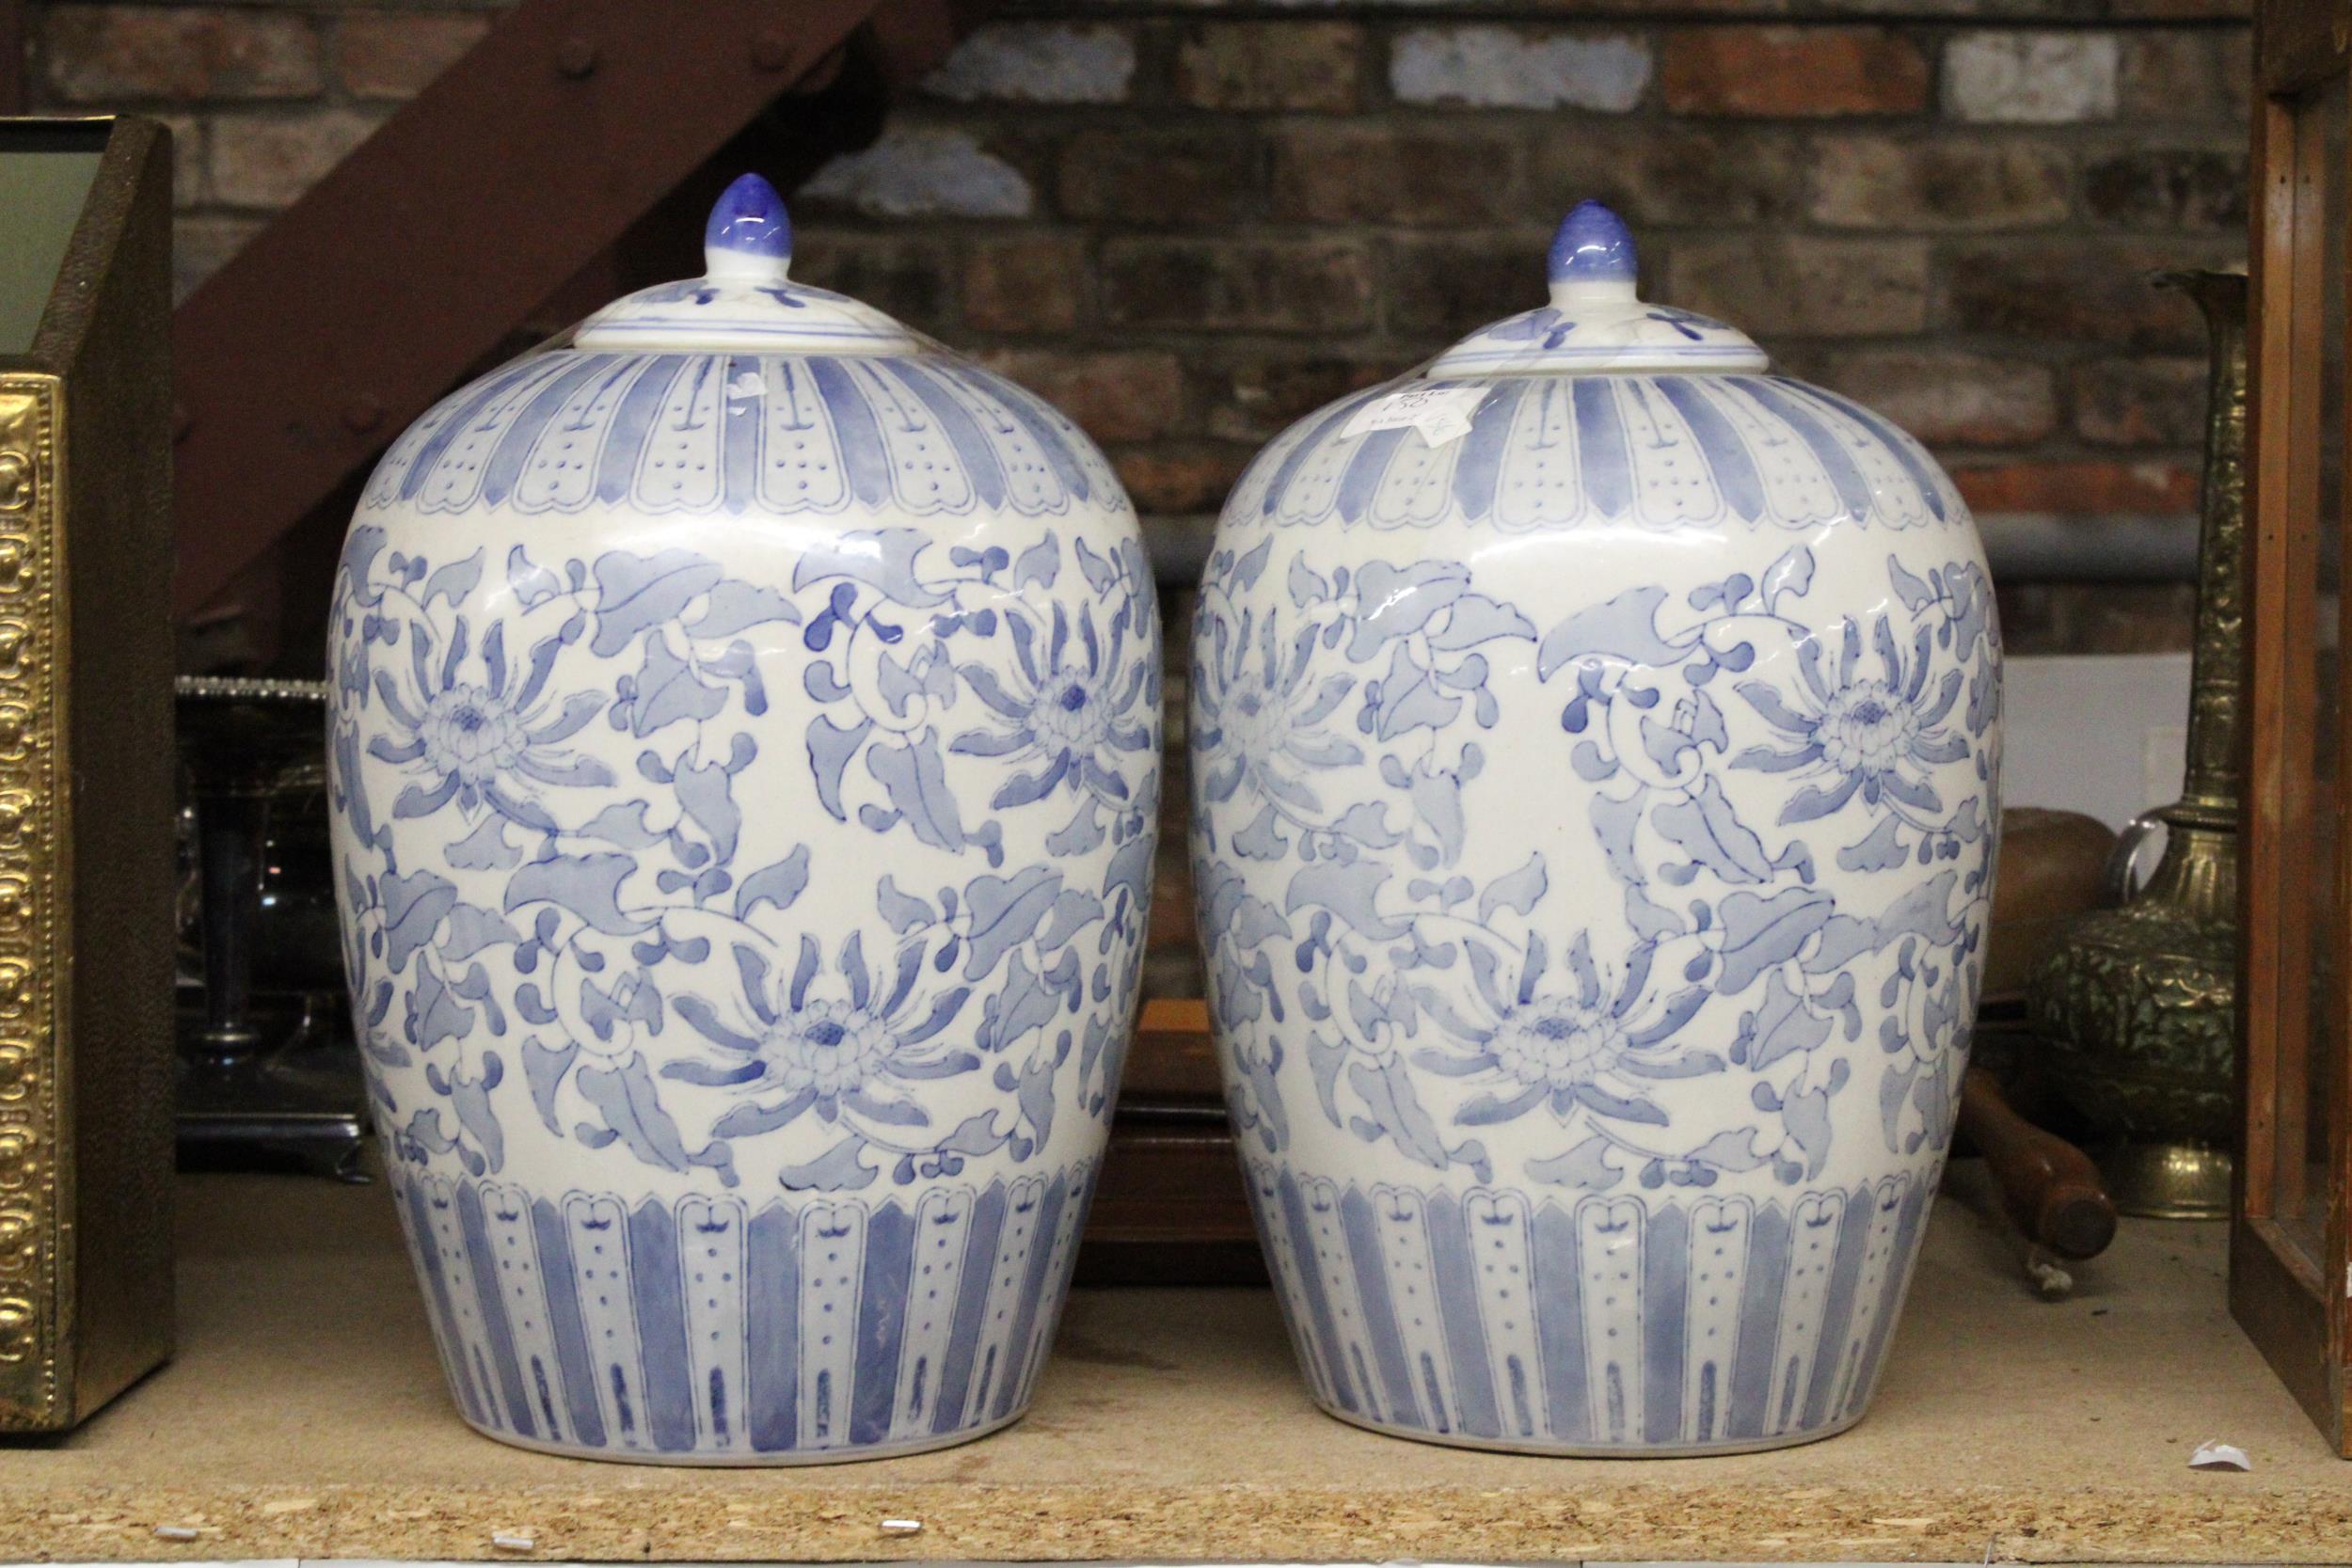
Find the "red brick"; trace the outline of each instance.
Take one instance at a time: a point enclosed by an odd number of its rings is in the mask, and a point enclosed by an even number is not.
[[[2049,435],[2058,420],[2055,379],[2048,366],[2031,361],[1931,350],[1900,350],[1837,355],[1824,362],[1817,372],[1819,380],[1882,414],[1931,446],[2018,446],[2035,442]]]
[[[225,8],[71,5],[54,8],[47,16],[43,50],[50,87],[68,103],[213,99],[295,99],[314,95],[322,87],[318,39],[307,19],[292,14]]]
[[[1678,29],[1666,36],[1661,74],[1667,108],[1683,114],[1788,117],[1904,114],[1921,111],[1928,103],[1929,70],[1917,45],[1899,34],[1883,28],[1861,26],[1726,25]]]
[[[1377,383],[1395,372],[1400,366],[1387,359],[1375,363],[1322,356],[1282,356],[1245,348],[1237,358],[1213,368],[1196,366],[1197,378],[1206,390],[1205,428],[1212,436],[1239,441],[1263,443],[1300,418],[1351,391]]]
[[[2118,112],[2130,119],[2195,119],[2216,120],[2242,129],[2247,120],[2252,73],[2249,32],[2245,29],[2136,29],[2122,35],[2118,82]]]
[[[1139,238],[1115,239],[1104,245],[1101,271],[1105,312],[1113,322],[1182,330],[1327,333],[1360,328],[1371,319],[1372,271],[1361,246],[1351,241],[1230,240],[1203,241]]]
[[[2249,153],[2242,148],[2229,149],[2139,149],[2092,162],[2083,172],[2084,205],[2089,215],[2106,224],[2169,232],[2200,229],[2242,231],[2248,220]]]
[[[356,13],[343,19],[336,30],[335,45],[336,71],[347,91],[360,98],[405,99],[414,96],[475,44],[489,30],[489,19],[466,14],[386,12]]]
[[[1114,453],[1114,463],[1121,482],[1140,515],[1177,515],[1217,512],[1255,451],[1247,444],[1195,443],[1132,449]]]
[[[2010,229],[2060,224],[2068,216],[2072,168],[2063,150],[2042,142],[1949,137],[1922,142],[1880,135],[1821,137],[1815,142],[1811,216],[1826,226],[1852,229]]]
[[[1363,35],[1351,22],[1209,22],[1187,27],[1179,43],[1174,66],[1177,98],[1191,106],[1219,110],[1346,110],[1357,106]]]
[[[1715,315],[1759,335],[1837,336],[1915,333],[1928,325],[1930,276],[1926,245],[1907,240],[1723,236],[1677,243],[1668,256],[1666,302]]]
[[[982,362],[1043,397],[1101,443],[1148,440],[1169,433],[1181,424],[1184,413],[1183,372],[1176,356],[1160,350],[1077,352],[1056,350],[1000,350],[980,355]]]
[[[975,240],[966,252],[962,273],[965,325],[980,331],[1018,333],[1061,333],[1074,329],[1082,314],[1089,269],[1083,241],[1076,235],[1055,233],[1017,233]]]
[[[935,329],[946,321],[952,308],[960,268],[951,246],[937,238],[902,231],[880,234],[843,231],[829,225],[796,224],[792,275],[794,279],[849,294],[925,331]]]
[[[211,123],[209,155],[211,195],[230,207],[273,209],[286,206],[297,198],[372,133],[377,121],[371,117],[344,110],[325,110],[284,116],[224,115]]]
[[[2253,0],[2111,0],[2113,15],[2119,20],[2165,20],[2169,21],[2245,20],[2252,15]]]
[[[1665,8],[1679,13],[1733,17],[1778,18],[1807,6],[1810,0],[1677,0],[1670,6],[1661,6],[1659,0],[1572,0],[1562,8],[1597,14],[1651,16]]]
[[[1386,247],[1382,263],[1388,320],[1391,327],[1413,334],[1417,342],[1433,349],[1473,328],[1517,311],[1541,305],[1546,297],[1544,261],[1549,235],[1534,230],[1467,238],[1400,241]],[[1659,254],[1655,246],[1644,253],[1645,265],[1653,265]]]
[[[2106,352],[2154,348],[2201,351],[2205,333],[2196,309],[2176,292],[2153,287],[2151,276],[2161,269],[2224,262],[2243,250],[2230,242],[2188,244],[2177,239],[2145,242],[2087,241],[1988,244],[1948,256],[1944,270],[1949,325],[1964,332],[2006,335],[2032,341],[2096,343]]]
[[[1517,142],[1500,135],[1430,129],[1415,123],[1344,126],[1302,125],[1276,134],[1270,211],[1276,219],[1317,223],[1450,226],[1504,221],[1525,215],[1516,180]]]
[[[1058,186],[1063,213],[1074,217],[1108,219],[1130,224],[1197,227],[1239,223],[1250,216],[1255,194],[1262,184],[1258,144],[1228,127],[1162,130],[1118,129],[1084,132],[1071,139],[1060,159]]]
[[[1653,225],[1784,224],[1803,217],[1807,160],[1793,134],[1755,125],[1709,126],[1645,119],[1634,124],[1580,123],[1572,135],[1549,121],[1536,121],[1529,150],[1527,218],[1565,213],[1578,201],[1588,198],[1607,202],[1639,230]]]
[[[2078,435],[2089,443],[2122,446],[2189,446],[2201,441],[2206,410],[2206,363],[2201,358],[2102,358],[2076,367],[2074,377],[2074,424]]]
[[[2196,465],[2187,461],[2153,460],[2023,461],[1982,467],[1953,467],[1951,475],[1972,510],[1980,513],[2013,512],[2066,514],[2182,514],[2196,509],[2199,480]]]

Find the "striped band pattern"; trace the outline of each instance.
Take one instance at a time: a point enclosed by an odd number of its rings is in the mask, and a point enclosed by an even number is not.
[[[1677,1200],[1596,1195],[1575,1199],[1483,1186],[1462,1193],[1344,1184],[1251,1161],[1249,1193],[1301,1365],[1321,1404],[1356,1421],[1409,1433],[1538,1449],[1607,1452],[1769,1446],[1828,1433],[1859,1418],[1873,1388],[1917,1249],[1933,1171],[1761,1203],[1738,1195]]]
[[[930,1447],[1002,1423],[1025,1410],[1055,1329],[1093,1183],[1092,1164],[973,1187],[944,1184],[879,1199],[781,1197],[755,1207],[739,1196],[691,1196],[668,1203],[582,1193],[537,1196],[516,1185],[394,1168],[392,1183],[452,1391],[471,1424],[513,1440],[605,1457],[722,1462],[856,1456],[854,1449]]]

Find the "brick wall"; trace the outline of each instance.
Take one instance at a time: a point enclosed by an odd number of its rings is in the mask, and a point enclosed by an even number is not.
[[[283,7],[230,0],[149,5],[49,4],[30,0],[28,97],[35,111],[136,110],[165,119],[176,138],[176,274],[183,293],[234,253],[272,214],[291,202],[426,81],[478,39],[503,7],[496,0],[373,8],[329,0]]]
[[[1881,406],[1936,448],[1979,511],[2183,513],[2194,506],[2201,337],[2190,307],[2146,285],[2150,270],[2243,256],[2248,27],[2233,0],[1645,0],[1238,4],[1026,0],[973,38],[868,150],[832,166],[797,202],[801,276],[854,291],[1038,387],[1104,441],[1147,515],[1212,512],[1253,448],[1306,408],[1426,356],[1466,328],[1536,301],[1544,244],[1560,213],[1582,196],[1611,200],[1637,226],[1649,295],[1724,315],[1751,328],[1783,366]],[[33,90],[40,103],[161,111],[181,135],[181,277],[199,278],[489,24],[497,4],[218,4],[35,6]],[[2187,594],[2163,589],[2009,594],[2014,639],[2024,646],[2164,646],[2182,641]]]

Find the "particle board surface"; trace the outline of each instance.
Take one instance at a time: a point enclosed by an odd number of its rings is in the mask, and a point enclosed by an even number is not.
[[[1850,1434],[1806,1448],[1716,1461],[1563,1461],[1463,1451],[1384,1438],[1320,1417],[1304,1396],[1272,1298],[1262,1290],[1078,1291],[1029,1418],[980,1443],[898,1461],[772,1470],[664,1469],[545,1458],[472,1435],[449,1404],[385,1190],[273,1179],[190,1178],[183,1184],[181,1357],[67,1440],[0,1449],[0,1560],[319,1558],[770,1560],[978,1559],[1980,1560],[2352,1561],[2352,1481],[2226,1315],[2222,1227],[2127,1221],[2111,1254],[2081,1269],[2072,1300],[2035,1299],[1972,1171],[1938,1207],[1889,1369],[1870,1417]],[[2252,1474],[2190,1472],[2187,1453],[2208,1436],[2236,1443],[2252,1456]],[[883,1518],[920,1520],[919,1534],[884,1534]],[[194,1528],[195,1540],[158,1538],[157,1526]],[[495,1547],[493,1534],[529,1538],[523,1550]]]

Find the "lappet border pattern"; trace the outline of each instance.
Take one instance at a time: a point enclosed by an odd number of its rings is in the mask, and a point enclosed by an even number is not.
[[[1248,1163],[1250,1195],[1291,1330],[1315,1397],[1328,1408],[1369,1425],[1437,1436],[1599,1450],[1753,1446],[1830,1433],[1860,1417],[1876,1381],[1905,1290],[1935,1171],[1763,1201],[1710,1195],[1686,1204],[1597,1195],[1573,1201],[1491,1186],[1463,1192],[1343,1184],[1255,1160]]]
[[[1025,1408],[1048,1349],[1092,1190],[1094,1164],[974,1187],[936,1187],[917,1197],[777,1199],[755,1207],[732,1195],[629,1202],[609,1194],[534,1195],[508,1181],[453,1179],[396,1165],[391,1174],[400,1217],[425,1280],[428,1316],[456,1399],[474,1426],[536,1445],[612,1454],[716,1459],[939,1443],[1003,1422]]]

